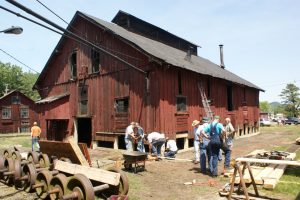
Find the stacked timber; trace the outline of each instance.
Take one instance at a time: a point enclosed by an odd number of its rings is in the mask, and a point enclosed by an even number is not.
[[[280,178],[283,174],[287,166],[286,164],[270,164],[266,165],[266,164],[258,166],[252,163],[251,167],[254,178],[255,183],[261,185],[266,189],[274,189]],[[256,150],[244,157],[251,158],[255,157],[254,158],[258,155],[266,154],[268,152],[264,150]],[[246,170],[245,171],[243,178],[246,184],[247,183],[252,183],[249,172],[250,171]],[[296,157],[296,153],[290,153],[284,152],[289,155],[285,156],[285,160],[292,160]],[[238,175],[235,180],[235,184],[239,184],[240,182],[240,178]]]

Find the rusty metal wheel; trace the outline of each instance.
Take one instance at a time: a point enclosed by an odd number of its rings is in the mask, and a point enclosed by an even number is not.
[[[3,155],[6,159],[7,158],[11,157],[11,150],[7,149],[5,149],[3,153]]]
[[[59,160],[70,163],[72,163],[72,162],[69,158],[61,157]]]
[[[52,178],[50,182],[49,191],[49,196],[51,200],[57,200],[62,199],[63,195],[66,194],[67,188],[68,179],[65,175],[60,173]]]
[[[52,175],[48,170],[41,170],[37,175],[35,183],[36,186],[38,185],[42,185],[39,187],[37,187],[35,189],[37,195],[40,199],[44,199],[47,198],[48,194],[49,186],[50,186],[50,182],[53,176]]]
[[[121,170],[114,167],[112,167],[107,169],[108,171],[115,172],[120,174],[120,182],[118,186],[116,186],[110,185],[108,190],[104,191],[103,193],[105,197],[110,197],[112,195],[127,195],[129,190],[129,181],[127,176],[125,172]]]
[[[29,152],[27,156],[27,160],[33,163],[34,164],[38,164],[39,162],[39,154],[36,152],[33,151]]]
[[[38,158],[39,163],[41,168],[46,168],[50,167],[50,162],[49,158],[47,154],[40,154]]]
[[[23,189],[27,192],[31,192],[33,188],[32,188],[35,183],[37,175],[36,170],[33,164],[31,163],[27,164],[25,164],[22,169],[22,177],[27,177],[27,179],[21,181],[23,181]]]
[[[0,156],[0,170],[4,169],[5,165],[4,166],[5,161],[5,157],[4,156]]]
[[[69,179],[67,186],[67,194],[71,194],[72,193],[76,194],[77,198],[77,200],[90,200],[95,199],[94,189],[92,184],[91,182],[85,175],[81,174],[75,174],[74,176]]]
[[[22,157],[19,151],[13,151],[11,155],[12,159],[16,160],[20,160],[21,162]]]
[[[14,183],[14,179],[13,175],[5,175],[5,173],[8,172],[14,172],[15,168],[14,164],[14,160],[11,158],[6,158],[4,164],[4,169],[6,169],[6,172],[5,171],[2,175],[2,180],[3,180],[5,184],[10,185],[12,185]]]

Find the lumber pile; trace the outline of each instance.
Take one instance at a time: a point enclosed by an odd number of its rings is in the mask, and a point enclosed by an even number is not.
[[[267,151],[263,150],[255,150],[243,158],[240,158],[236,160],[239,161],[251,161],[252,166],[251,164],[251,167],[254,178],[255,183],[261,185],[266,189],[274,189],[280,178],[283,174],[288,164],[296,164],[297,166],[297,162],[293,161],[296,156],[296,153],[290,153],[284,152],[287,156],[286,155],[285,160],[278,160],[260,159],[256,159],[257,155],[262,155],[267,153]],[[251,180],[250,175],[248,170],[246,170],[243,177],[246,184],[247,183],[251,183]],[[235,184],[239,184],[240,182],[240,178],[238,175],[235,180]],[[252,161],[256,161],[262,163],[261,165],[257,165],[257,163],[252,162]],[[265,164],[269,162],[271,164]],[[281,163],[279,164],[276,163]]]

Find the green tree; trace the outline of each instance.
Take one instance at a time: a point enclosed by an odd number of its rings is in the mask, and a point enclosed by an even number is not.
[[[291,83],[289,84],[287,84],[286,88],[284,88],[279,96],[280,96],[282,100],[282,104],[284,105],[284,109],[287,115],[290,116],[297,117],[299,113],[300,97],[299,99],[300,92],[299,94],[299,89],[295,84]]]
[[[261,112],[268,112],[268,114],[271,110],[270,103],[269,105],[268,101],[263,101],[259,103],[259,107]]]
[[[33,85],[37,79],[39,74],[28,72],[23,72],[21,67],[14,65],[9,64],[11,63],[4,63],[0,62],[0,96],[2,96],[5,94],[6,84],[8,87],[9,91],[13,90],[17,90],[34,100],[38,100],[39,96],[37,92],[32,90]]]

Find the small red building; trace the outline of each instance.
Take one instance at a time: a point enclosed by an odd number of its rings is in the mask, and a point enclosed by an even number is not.
[[[63,36],[55,48],[34,86],[43,99],[38,101],[39,115],[44,136],[51,140],[62,140],[68,135],[74,135],[78,142],[86,142],[89,146],[96,145],[106,145],[113,141],[114,148],[123,147],[125,127],[132,121],[138,121],[146,132],[157,131],[165,133],[169,137],[176,138],[180,148],[185,148],[189,146],[188,140],[193,138],[191,123],[195,119],[200,119],[205,115],[199,90],[197,86],[200,81],[211,104],[211,108],[214,113],[224,118],[229,116],[240,135],[253,133],[258,131],[259,123],[259,93],[262,89],[218,65],[197,55],[197,45],[176,36],[160,28],[124,12],[120,11],[110,23],[77,11],[67,29],[106,51],[105,52]]]
[[[14,90],[1,97],[0,98],[1,119],[0,122],[0,133],[11,133],[30,132],[30,128],[34,121],[38,121],[38,114],[36,113],[34,101],[22,93],[18,91]]]

